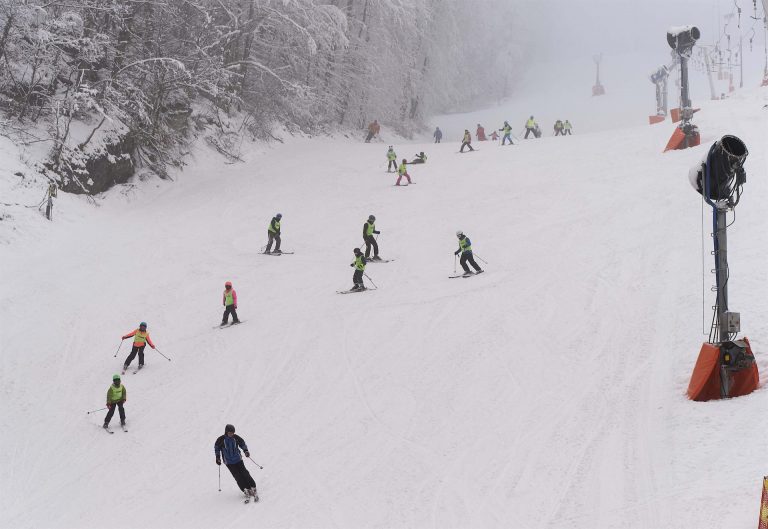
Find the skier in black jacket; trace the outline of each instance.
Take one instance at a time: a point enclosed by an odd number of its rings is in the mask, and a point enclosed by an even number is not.
[[[242,449],[246,457],[250,457],[249,451],[245,442],[241,437],[235,434],[235,427],[229,423],[225,427],[225,433],[215,441],[214,447],[217,465],[221,465],[222,457],[227,467],[235,479],[240,489],[242,490],[246,497],[253,496],[254,501],[258,501],[258,497],[255,482],[245,466],[239,450]]]

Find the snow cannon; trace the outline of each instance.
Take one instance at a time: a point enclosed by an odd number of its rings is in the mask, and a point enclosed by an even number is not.
[[[657,111],[655,115],[649,115],[649,124],[653,125],[664,121],[667,114],[668,107],[667,104],[667,81],[670,73],[669,68],[665,65],[663,65],[648,77],[655,86],[656,92],[656,97]]]
[[[732,276],[727,259],[727,213],[733,213],[740,199],[746,175],[743,165],[748,153],[745,144],[736,136],[726,135],[713,144],[702,160],[689,171],[689,182],[712,209],[712,238],[714,246],[713,254],[715,261],[715,286],[710,289],[716,293],[716,302],[708,340],[701,347],[687,391],[690,400],[701,401],[735,397],[749,394],[758,387],[759,375],[749,340],[737,338],[740,328],[740,313],[730,311],[728,300],[728,283]]]
[[[699,29],[694,26],[677,26],[669,29],[667,33],[667,42],[680,59],[681,85],[681,93],[680,124],[673,133],[664,151],[689,148],[700,144],[700,136],[698,128],[692,123],[692,119],[694,111],[689,94],[688,71],[688,60],[690,59],[693,47],[701,35]]]

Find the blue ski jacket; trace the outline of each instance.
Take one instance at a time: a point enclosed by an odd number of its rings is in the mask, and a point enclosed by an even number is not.
[[[243,460],[242,459],[240,452],[240,448],[245,452],[249,451],[245,442],[241,437],[236,434],[230,438],[226,434],[219,437],[215,442],[214,447],[216,458],[219,458],[222,454],[224,463],[228,465],[237,463]]]

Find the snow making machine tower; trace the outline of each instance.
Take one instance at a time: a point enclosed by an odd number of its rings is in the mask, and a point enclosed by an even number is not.
[[[689,90],[688,69],[688,61],[691,56],[693,47],[700,36],[700,30],[694,26],[679,26],[670,28],[667,33],[667,42],[678,56],[680,61],[681,101],[680,115],[681,123],[674,131],[664,151],[676,149],[683,149],[699,145],[700,141],[699,129],[691,122],[695,111],[692,107]]]
[[[728,287],[730,272],[728,265],[727,244],[728,213],[734,211],[740,200],[746,175],[743,165],[748,153],[745,144],[736,136],[726,135],[712,145],[701,162],[690,170],[689,179],[692,185],[712,209],[712,232],[715,280],[716,302],[708,341],[702,345],[689,385],[687,393],[690,399],[700,401],[734,397],[749,394],[757,388],[759,381],[758,369],[748,338],[736,339],[740,329],[740,314],[729,310]]]

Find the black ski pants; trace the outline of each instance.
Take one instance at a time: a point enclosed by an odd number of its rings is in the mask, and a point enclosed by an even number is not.
[[[474,150],[469,142],[463,142],[460,149],[460,152],[464,152],[464,148],[467,147],[469,147],[470,151],[474,151]]]
[[[363,275],[364,271],[360,270],[355,270],[354,274],[353,275],[353,282],[355,286],[359,285],[360,287],[364,286],[363,281]]]
[[[389,160],[388,165],[387,171],[389,172],[390,171],[390,167],[393,171],[397,171],[397,165],[396,160]]]
[[[229,316],[231,313],[234,323],[240,323],[234,305],[228,305],[225,309],[222,320],[222,323],[226,324],[228,322]]]
[[[465,272],[470,272],[469,265],[468,267],[467,262],[473,266],[476,271],[480,271],[481,269],[479,265],[475,261],[473,257],[473,253],[471,252],[463,252],[460,259],[460,263]]]
[[[114,414],[115,408],[119,408],[119,413],[121,424],[125,424],[125,413],[123,403],[124,402],[120,401],[119,402],[108,405],[109,410],[105,418],[104,424],[108,426]]]
[[[276,243],[275,247],[275,251],[280,251],[281,239],[280,234],[275,232],[268,231],[268,243],[266,248],[265,253],[270,253],[272,248],[273,242]]]
[[[237,463],[226,465],[236,481],[241,491],[256,487],[255,482],[245,466],[243,459]]]
[[[378,256],[379,251],[376,239],[373,235],[366,235],[364,239],[366,245],[365,256],[367,259],[370,255],[371,249],[373,247],[374,257]]]
[[[127,368],[131,363],[138,353],[139,365],[142,366],[144,365],[144,350],[147,345],[137,346],[134,345],[132,348],[130,353],[124,362],[124,366]]]
[[[435,139],[435,143],[441,143],[441,137],[436,137]]]
[[[524,139],[528,139],[530,133],[533,133],[535,139],[536,135],[533,128],[526,128],[526,132],[524,138]]]

